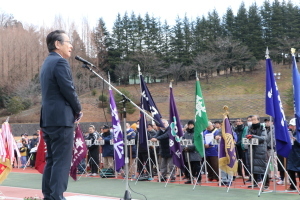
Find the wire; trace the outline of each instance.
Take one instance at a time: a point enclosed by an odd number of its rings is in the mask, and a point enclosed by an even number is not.
[[[142,196],[147,200],[147,197],[143,194],[136,192],[133,190],[132,189],[130,186],[129,182],[128,185],[130,189],[132,192]]]

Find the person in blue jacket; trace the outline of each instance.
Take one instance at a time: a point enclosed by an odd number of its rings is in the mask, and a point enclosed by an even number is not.
[[[103,132],[100,138],[100,140],[104,140],[104,145],[102,145],[102,149],[103,165],[104,168],[107,169],[109,168],[114,169],[114,164],[113,160],[114,156],[114,147],[111,142],[113,140],[113,136],[110,130],[109,126],[105,125],[102,127],[103,131]]]

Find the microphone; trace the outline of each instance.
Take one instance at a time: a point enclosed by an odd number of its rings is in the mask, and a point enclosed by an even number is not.
[[[89,65],[93,67],[95,67],[93,64],[78,56],[75,56],[75,59],[82,62],[87,65]]]

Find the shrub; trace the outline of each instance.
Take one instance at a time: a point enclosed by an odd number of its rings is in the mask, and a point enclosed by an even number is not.
[[[103,102],[107,102],[108,98],[105,94],[101,94],[99,97],[99,101]]]
[[[25,106],[23,104],[22,100],[18,97],[14,96],[16,97],[12,97],[9,101],[7,105],[7,110],[9,113],[16,114],[22,111],[23,109],[24,111]]]
[[[91,92],[92,96],[96,96],[97,92],[96,89],[93,89]]]

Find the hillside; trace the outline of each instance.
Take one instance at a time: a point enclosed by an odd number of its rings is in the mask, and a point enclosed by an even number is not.
[[[261,61],[254,72],[238,73],[229,74],[227,78],[223,75],[215,77],[209,79],[208,85],[204,79],[200,79],[201,86],[207,110],[209,119],[222,119],[223,107],[225,105],[229,106],[230,118],[242,117],[243,118],[251,114],[257,114],[262,117],[266,117],[265,110],[265,63]],[[180,82],[176,85],[173,84],[173,90],[177,105],[178,111],[182,120],[188,120],[194,118],[195,80],[184,82]],[[80,96],[80,100],[82,104],[84,115],[82,119],[83,122],[105,122],[104,110],[105,111],[107,120],[111,122],[111,117],[106,108],[104,109],[98,107],[99,102],[98,97],[102,91],[99,89],[94,97],[90,93]],[[152,95],[157,106],[163,117],[168,118],[169,112],[169,83],[155,83],[147,85]],[[285,113],[288,119],[293,116],[293,110],[287,108],[285,101],[286,90],[291,87],[291,70],[289,65],[279,65],[273,64],[274,72],[281,72],[281,78],[277,82],[285,110]],[[40,107],[36,106],[19,114],[10,117],[10,123],[38,123]],[[138,105],[138,101],[140,94],[140,89],[139,85],[131,85],[127,86],[119,86],[118,89],[123,88],[129,91],[134,96],[134,100]],[[135,110],[135,114],[127,115],[127,121],[133,121],[138,120],[139,112]],[[1,117],[2,121],[7,118]],[[107,95],[109,91],[104,91]]]

